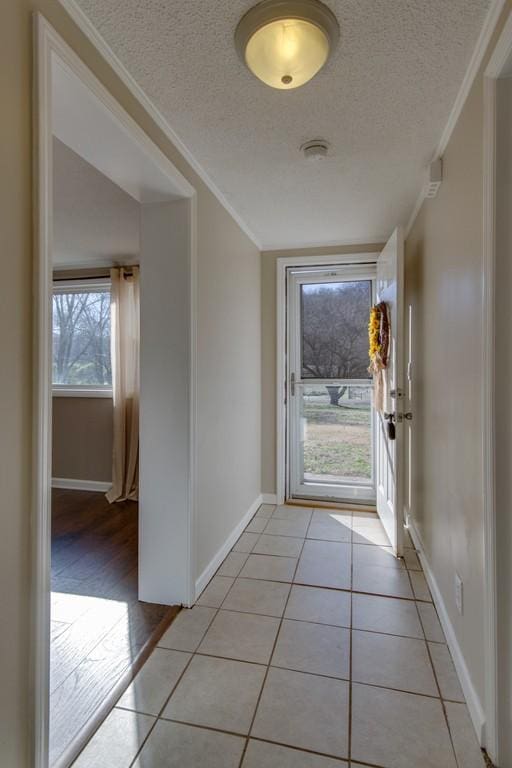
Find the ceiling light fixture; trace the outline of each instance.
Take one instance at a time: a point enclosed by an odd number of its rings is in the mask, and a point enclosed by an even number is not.
[[[235,43],[240,56],[252,73],[269,86],[279,89],[294,89],[304,84],[314,77],[325,64],[339,37],[339,27],[335,16],[327,7],[317,0],[264,0],[247,12],[238,24],[235,34]]]

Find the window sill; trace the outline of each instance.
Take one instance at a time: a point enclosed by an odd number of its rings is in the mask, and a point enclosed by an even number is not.
[[[85,388],[81,389],[77,388],[52,388],[52,397],[63,397],[70,398],[68,397],[85,398],[105,398],[112,399],[113,394],[111,389],[103,389]]]

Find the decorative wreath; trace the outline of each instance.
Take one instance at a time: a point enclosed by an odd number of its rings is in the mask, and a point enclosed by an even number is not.
[[[386,368],[388,363],[389,347],[389,322],[388,309],[385,301],[371,307],[370,316],[368,329],[369,333],[369,356],[370,360],[369,373],[376,374],[381,370]]]

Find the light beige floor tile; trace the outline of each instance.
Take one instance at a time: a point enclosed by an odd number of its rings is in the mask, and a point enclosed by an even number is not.
[[[260,534],[248,532],[244,532],[240,537],[234,546],[232,551],[246,553],[250,553],[257,542]]]
[[[348,762],[325,757],[278,745],[250,739],[241,768],[348,768]]]
[[[269,519],[272,515],[275,509],[275,505],[267,504],[262,504],[259,508],[255,516],[257,518],[262,518]]]
[[[141,745],[155,721],[153,717],[121,709],[113,709],[73,764],[73,768],[129,768]]]
[[[268,664],[279,627],[280,622],[278,618],[220,610],[212,624],[199,648],[200,653],[246,661]]]
[[[310,540],[306,539],[295,577],[295,582],[307,585],[327,587],[338,589],[350,589],[351,577],[351,544],[344,543]]]
[[[217,732],[178,723],[173,723],[160,720],[156,725],[133,768],[238,768],[241,757],[245,744],[245,739],[237,736]]]
[[[346,757],[348,748],[348,710],[349,686],[347,682],[293,671],[271,668],[264,686],[252,731],[253,736],[308,750],[317,751],[333,756]]]
[[[118,702],[118,706],[150,715],[158,715],[181,675],[191,657],[190,653],[156,647],[143,666]]]
[[[214,576],[201,594],[197,602],[199,605],[203,605],[211,607],[220,607],[223,601],[234,582],[233,578],[221,576]]]
[[[353,590],[355,591],[405,598],[412,598],[413,594],[410,583],[408,573],[405,569],[397,569],[379,566],[354,566],[353,573]]]
[[[368,544],[382,546],[390,546],[390,541],[380,521],[375,521],[374,524],[357,525],[353,527],[352,540],[354,544]]]
[[[357,629],[423,639],[424,635],[418,616],[415,603],[411,601],[394,598],[362,594],[352,594],[352,627]]]
[[[350,633],[348,629],[320,624],[299,621],[283,620],[271,662],[272,666],[282,667],[299,671],[345,679],[349,679],[350,653]]]
[[[382,688],[353,684],[352,691],[352,760],[392,768],[457,768],[440,700]]]
[[[357,682],[382,686],[425,695],[439,696],[425,641],[416,639],[354,630],[352,634],[352,679]]]
[[[454,664],[447,646],[439,643],[429,643],[429,647],[436,676],[441,692],[441,696],[445,699],[457,702],[465,703],[465,699]]]
[[[312,516],[312,509],[306,508],[299,506],[281,505],[276,507],[272,515],[272,519],[290,520],[288,521],[309,523]]]
[[[349,526],[334,522],[311,522],[307,534],[307,538],[331,541],[350,542],[352,538],[352,532]]]
[[[406,566],[409,570],[416,571],[420,571],[422,570],[420,562],[416,552],[412,549],[404,548],[404,561]]]
[[[305,539],[286,536],[267,535],[263,534],[253,549],[253,554],[261,554],[292,557],[299,557]]]
[[[298,560],[299,559],[279,556],[251,554],[240,573],[240,577],[244,578],[263,579],[276,581],[291,582],[293,578]]]
[[[162,716],[170,719],[244,734],[248,733],[266,671],[266,667],[259,665],[217,658],[195,655],[169,701]]]
[[[191,609],[182,609],[160,640],[158,644],[161,647],[184,651],[195,651],[208,627],[216,613],[216,609],[205,606],[196,605]]]
[[[257,533],[262,533],[264,529],[267,524],[266,518],[262,518],[254,517],[250,523],[249,523],[245,529],[246,532]]]
[[[484,768],[485,764],[482,752],[478,744],[474,729],[467,708],[465,704],[446,702],[445,706],[450,730],[455,750],[456,755],[460,768]]]
[[[417,606],[424,629],[426,639],[430,641],[445,643],[446,640],[434,606],[432,603],[417,602]]]
[[[220,576],[235,577],[237,576],[245,563],[249,555],[246,553],[231,551],[227,556],[222,564],[219,568],[216,575]]]
[[[336,590],[305,586],[293,585],[285,612],[285,618],[346,627],[350,627],[350,603],[351,599],[349,593]]]
[[[376,512],[354,511],[352,514],[352,525],[359,527],[369,525],[373,525],[380,522],[379,516]]]
[[[353,515],[352,512],[340,510],[317,508],[313,510],[312,523],[323,523],[327,524],[331,523],[335,525],[341,525],[345,527],[351,528]]]
[[[290,585],[286,583],[238,578],[232,588],[222,607],[226,610],[230,610],[281,617],[283,614],[290,589]]]
[[[275,519],[273,518],[269,520],[264,532],[265,534],[272,535],[299,537],[305,538],[308,526],[308,522],[303,520],[293,521],[294,520]]]
[[[353,549],[353,563],[355,567],[377,566],[382,567],[389,567],[401,570],[405,569],[405,564],[403,560],[396,557],[395,556],[391,547],[384,547],[373,545],[354,544]]]
[[[415,596],[417,600],[432,601],[432,599],[428,585],[423,572],[414,571],[410,571],[410,577]]]

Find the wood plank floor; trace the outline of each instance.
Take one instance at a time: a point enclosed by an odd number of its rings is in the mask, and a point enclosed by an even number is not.
[[[54,489],[52,500],[52,577],[50,699],[50,766],[55,765],[90,726],[98,711],[139,666],[175,616],[179,608],[139,602],[137,597],[138,543],[138,511],[136,502],[124,502],[110,506],[102,493]]]

